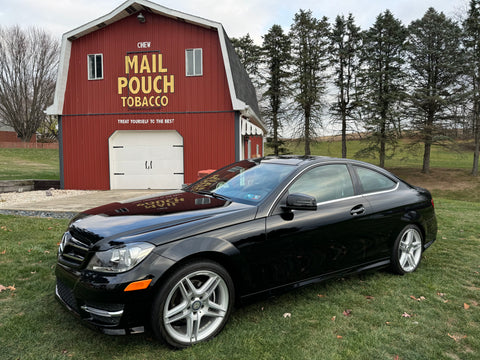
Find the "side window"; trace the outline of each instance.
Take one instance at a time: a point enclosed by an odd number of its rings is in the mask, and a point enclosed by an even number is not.
[[[338,164],[331,164],[317,167],[310,170],[300,176],[289,189],[289,193],[301,193],[316,197],[317,202],[323,202],[347,197],[355,195],[352,181],[346,165]]]
[[[103,79],[103,54],[92,54],[88,55],[88,80],[94,80]]]
[[[203,52],[201,48],[197,48],[199,49],[186,49],[186,76],[202,76],[203,74]]]
[[[363,188],[364,193],[368,193],[384,191],[393,189],[396,187],[397,183],[389,178],[373,170],[367,168],[355,166],[356,171],[361,184]]]

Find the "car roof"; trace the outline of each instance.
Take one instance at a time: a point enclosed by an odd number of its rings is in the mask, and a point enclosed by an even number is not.
[[[348,163],[354,165],[358,165],[372,169],[396,180],[396,181],[400,180],[401,181],[398,177],[387,170],[372,164],[365,162],[357,160],[344,158],[340,158],[324,156],[316,156],[312,155],[308,156],[302,155],[282,155],[280,156],[268,156],[255,160],[260,160],[261,163],[268,163],[289,165],[302,167],[307,166],[312,164],[333,163]]]
[[[291,155],[283,155],[279,156],[267,156],[260,159],[262,163],[270,163],[285,164],[289,165],[298,166],[305,165],[311,163],[317,163],[337,161],[346,162],[351,161],[348,159],[343,159],[331,157],[323,156],[313,156]]]

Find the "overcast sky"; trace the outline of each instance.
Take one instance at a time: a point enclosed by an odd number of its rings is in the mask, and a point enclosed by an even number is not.
[[[272,25],[279,23],[287,32],[298,9],[310,9],[315,17],[320,18],[326,15],[331,23],[337,15],[352,13],[358,25],[363,29],[367,29],[375,22],[375,18],[381,13],[388,9],[407,26],[411,21],[421,18],[429,7],[433,7],[448,16],[457,17],[466,12],[469,0],[296,0],[155,0],[154,2],[169,8],[222,23],[229,37],[240,37],[249,33],[261,45],[262,35],[266,34]],[[67,32],[109,13],[125,1],[119,0],[0,0],[0,25],[7,26],[18,24],[23,27],[36,26],[46,30],[59,39],[63,33]]]

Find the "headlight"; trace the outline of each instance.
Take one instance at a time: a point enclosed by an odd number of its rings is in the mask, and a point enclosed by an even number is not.
[[[117,273],[128,271],[140,263],[155,247],[155,246],[149,243],[132,243],[119,247],[113,248],[109,250],[96,252],[88,265],[86,269],[100,272]]]

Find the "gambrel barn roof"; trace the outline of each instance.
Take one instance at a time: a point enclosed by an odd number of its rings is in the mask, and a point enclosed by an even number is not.
[[[59,69],[54,102],[46,111],[51,115],[61,115],[63,109],[72,41],[138,12],[148,12],[176,19],[199,26],[212,29],[217,32],[224,64],[233,110],[238,111],[247,117],[255,119],[257,124],[265,131],[265,125],[261,122],[255,89],[250,80],[223,27],[220,23],[167,8],[147,0],[128,0],[109,13],[84,25],[64,34],[62,40]]]

